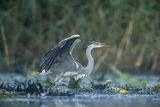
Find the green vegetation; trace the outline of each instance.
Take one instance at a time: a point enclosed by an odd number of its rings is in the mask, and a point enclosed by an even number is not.
[[[160,93],[160,84],[155,85],[152,89],[152,91],[156,93]]]
[[[139,86],[140,87],[144,89],[146,89],[148,82],[147,80],[141,80],[139,77],[130,75],[126,73],[122,73],[124,74],[120,76],[116,79],[118,83],[119,82],[122,83],[122,82],[126,84],[127,85]]]
[[[43,84],[45,86],[43,87],[50,88],[54,86],[54,84],[48,79],[46,79]]]
[[[0,91],[0,99],[9,98],[19,97],[21,96],[17,93],[4,93],[6,92],[2,93]]]
[[[69,83],[68,88],[72,89],[76,89],[80,88],[80,79],[78,80],[73,79],[75,78],[71,78]]]
[[[88,42],[94,40],[110,44],[112,44],[112,47],[107,49],[98,50],[93,53],[96,61],[98,61],[95,66],[95,71],[100,71],[105,72],[113,70],[110,66],[114,65],[118,69],[125,72],[138,73],[160,73],[160,66],[158,65],[160,62],[160,31],[159,33],[160,25],[160,0],[102,0],[95,0],[91,1],[83,0],[30,0],[32,1],[24,0],[1,0],[0,3],[0,70],[3,71],[9,70],[10,71],[23,72],[32,70],[36,70],[36,66],[39,62],[40,58],[52,47],[59,41],[73,34],[80,34],[82,41],[78,48],[80,48],[74,52],[74,55],[79,61],[85,65],[86,59],[84,51]]]

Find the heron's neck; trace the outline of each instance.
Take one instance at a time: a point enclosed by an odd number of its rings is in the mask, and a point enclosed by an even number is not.
[[[87,58],[88,60],[88,64],[85,68],[85,69],[88,75],[89,74],[93,71],[94,64],[94,60],[91,54],[91,52],[93,48],[93,47],[88,46],[87,50],[86,51]]]

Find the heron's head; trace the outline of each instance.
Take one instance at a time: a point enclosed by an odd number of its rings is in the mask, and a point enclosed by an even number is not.
[[[89,43],[89,47],[94,48],[99,48],[107,46],[110,46],[108,45],[103,44],[105,43],[101,43],[94,41],[93,41]]]

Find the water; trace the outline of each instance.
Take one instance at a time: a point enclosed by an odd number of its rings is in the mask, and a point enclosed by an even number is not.
[[[83,95],[78,95],[70,97],[56,97],[46,96],[42,97],[20,98],[13,98],[0,100],[0,107],[160,107],[160,95],[145,95],[125,94],[127,95],[119,94],[106,94],[96,95],[87,94]]]

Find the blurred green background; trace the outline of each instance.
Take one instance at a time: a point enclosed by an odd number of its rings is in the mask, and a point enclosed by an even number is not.
[[[78,61],[84,65],[86,65],[87,62],[85,54],[85,50],[88,42],[93,41],[103,42],[107,44],[113,44],[110,48],[97,49],[92,52],[95,59],[95,66],[94,71],[98,71],[104,73],[114,72],[119,71],[131,73],[141,74],[160,74],[160,28],[160,1],[158,0],[87,0],[1,0],[0,3],[0,72],[8,72],[27,73],[36,70],[39,62],[44,53],[57,44],[61,40],[74,34],[77,34],[81,35],[81,43],[75,48],[74,55]]]

